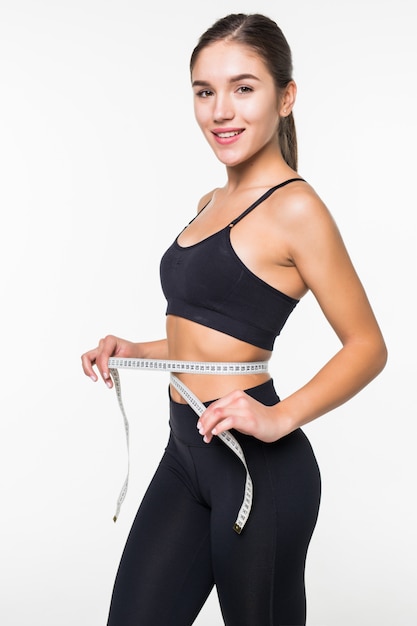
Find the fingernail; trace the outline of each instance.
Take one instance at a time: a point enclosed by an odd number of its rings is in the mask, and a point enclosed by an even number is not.
[[[203,437],[203,441],[206,443],[208,443],[208,439],[206,435]]]
[[[108,379],[109,378],[109,374],[107,372],[103,372],[103,377],[104,379]]]
[[[93,375],[90,376],[90,377],[93,382],[96,382],[97,381],[97,377]]]
[[[105,384],[109,387],[107,388],[111,388],[112,386],[111,382],[109,381]]]

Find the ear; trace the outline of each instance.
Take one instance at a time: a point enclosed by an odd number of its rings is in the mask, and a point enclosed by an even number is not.
[[[290,81],[285,88],[280,102],[280,106],[279,113],[280,117],[287,117],[291,112],[295,103],[297,91],[297,87],[295,81]]]

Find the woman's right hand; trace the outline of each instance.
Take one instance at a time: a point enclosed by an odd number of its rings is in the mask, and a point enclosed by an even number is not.
[[[99,379],[95,370],[97,369],[103,380],[110,389],[114,385],[109,372],[108,361],[110,357],[128,357],[135,358],[137,355],[138,345],[132,342],[110,335],[100,339],[97,347],[84,353],[81,357],[83,372],[95,382]]]

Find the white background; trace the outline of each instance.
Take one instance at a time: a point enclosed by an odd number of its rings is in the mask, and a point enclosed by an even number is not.
[[[79,356],[107,332],[138,341],[163,337],[165,305],[159,285],[159,257],[182,227],[193,215],[200,195],[225,181],[224,172],[206,145],[193,119],[187,60],[199,36],[213,21],[229,12],[263,12],[279,22],[293,49],[295,77],[299,90],[295,113],[300,145],[300,174],[314,186],[334,215],[381,324],[391,356],[383,374],[352,401],[306,428],[321,466],[323,482],[322,508],[307,563],[309,626],[410,626],[417,623],[415,549],[415,336],[416,234],[415,230],[416,60],[413,2],[374,0],[277,2],[168,0],[145,5],[138,0],[2,0],[0,7],[0,159],[1,363],[0,482],[1,492],[0,623],[4,626],[104,626],[116,568],[135,511],[167,440],[167,382],[162,375],[122,372],[125,401],[131,420],[132,461],[129,493],[117,525],[111,519],[126,467],[124,433],[114,393],[82,376]],[[271,370],[282,398],[305,382],[339,346],[313,298],[308,295],[295,311],[277,344]],[[222,624],[214,593],[196,622],[200,626]]]

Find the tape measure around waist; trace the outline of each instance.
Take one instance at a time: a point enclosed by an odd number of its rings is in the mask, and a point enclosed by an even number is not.
[[[199,417],[207,409],[190,389],[179,380],[175,373],[184,373],[222,375],[234,375],[264,373],[268,372],[268,362],[208,362],[176,361],[156,359],[134,359],[111,357],[108,362],[109,367],[116,391],[118,403],[122,414],[124,423],[128,456],[128,466],[127,475],[117,501],[116,512],[113,518],[116,521],[127,492],[129,477],[130,458],[129,445],[129,425],[122,399],[119,369],[133,369],[149,371],[159,371],[170,372],[170,382],[173,386]],[[244,495],[243,501],[235,522],[232,527],[239,535],[242,531],[250,514],[253,498],[253,484],[242,448],[236,438],[227,430],[217,436],[233,451],[243,464],[246,472]]]

